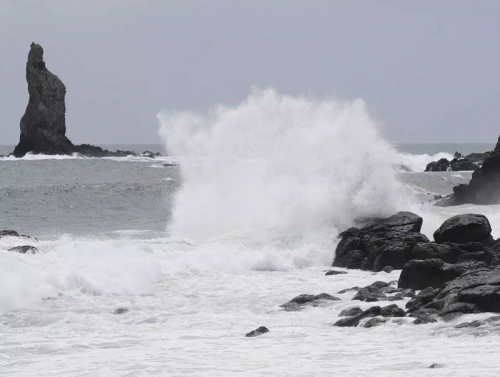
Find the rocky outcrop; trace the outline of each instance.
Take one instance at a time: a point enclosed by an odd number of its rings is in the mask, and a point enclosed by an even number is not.
[[[254,337],[262,335],[270,331],[264,326],[260,326],[260,327],[254,330],[253,330],[245,335],[245,337]]]
[[[462,184],[458,185],[453,188],[453,194],[436,202],[437,205],[444,206],[448,206],[459,205],[469,203],[482,205],[495,204],[500,204],[500,138],[494,150],[486,158],[480,168],[476,169],[473,173],[469,184]]]
[[[422,223],[422,218],[410,212],[400,212],[388,218],[375,220],[375,224],[370,225],[360,229],[356,228],[351,228],[339,235],[340,241],[336,250],[333,266],[339,267],[379,271],[388,266],[398,269],[402,268],[404,264],[413,258],[412,250],[418,243],[428,243],[429,241],[425,235],[419,233]]]
[[[466,158],[455,158],[450,161],[445,158],[440,159],[440,160],[429,163],[426,167],[425,172],[437,172],[450,171],[448,170],[455,171],[469,171],[477,169],[478,165]]]
[[[74,145],[66,136],[66,126],[65,119],[66,109],[65,100],[66,88],[61,80],[47,69],[43,57],[44,50],[39,44],[31,43],[26,69],[26,79],[28,84],[29,100],[25,113],[20,121],[20,140],[12,154],[16,157],[22,157],[28,153],[36,154],[61,155],[69,155],[75,153],[90,157],[114,157],[137,156],[137,153],[130,151],[112,151],[88,144]],[[160,155],[147,151],[140,156],[152,158]]]
[[[318,295],[304,294],[300,295],[285,303],[280,306],[286,311],[296,311],[302,309],[305,305],[318,306],[327,301],[337,301],[341,299],[326,293],[322,293]]]
[[[482,267],[469,270],[453,280],[448,282],[438,289],[432,290],[427,290],[426,294],[421,297],[418,296],[408,302],[407,307],[414,312],[420,312],[424,310],[432,310],[445,319],[452,319],[462,314],[484,312],[500,312],[500,268]]]
[[[471,242],[479,242],[491,245],[493,240],[491,234],[492,229],[488,219],[484,215],[478,214],[461,214],[453,217],[445,221],[434,233],[434,240],[438,243],[451,242],[459,244],[463,244]]]
[[[70,140],[65,136],[66,132],[65,117],[66,110],[65,101],[66,88],[60,79],[46,68],[43,58],[43,48],[39,45],[32,42],[26,67],[26,79],[28,84],[29,100],[28,105],[20,123],[21,134],[19,143],[14,150],[13,154],[17,157],[23,157],[27,152],[50,154],[69,154],[74,151],[74,147]]]
[[[29,245],[21,245],[23,246],[18,246],[11,248],[8,249],[8,251],[15,252],[23,254],[34,254],[38,253],[38,249],[36,247]]]

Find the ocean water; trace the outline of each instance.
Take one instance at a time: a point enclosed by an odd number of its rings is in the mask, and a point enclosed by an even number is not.
[[[218,106],[206,114],[160,112],[158,116],[161,146],[118,146],[111,149],[168,151],[169,156],[156,159],[138,158],[91,158],[28,156],[22,159],[0,158],[0,229],[15,229],[38,240],[7,238],[0,239],[0,376],[317,376],[330,373],[341,376],[498,376],[499,328],[455,329],[456,324],[489,315],[468,315],[451,322],[416,326],[405,320],[369,329],[332,327],[341,310],[356,305],[369,308],[370,303],[351,302],[352,293],[336,294],[340,289],[398,279],[399,270],[389,274],[349,270],[346,275],[324,276],[334,257],[337,235],[361,217],[389,215],[399,210],[410,210],[424,217],[423,232],[430,237],[444,220],[458,213],[484,213],[491,221],[495,238],[500,236],[500,206],[467,206],[436,208],[427,203],[434,195],[449,194],[454,185],[469,181],[472,172],[423,173],[426,164],[439,156],[488,150],[493,145],[392,145],[380,137],[378,125],[371,120],[362,101],[346,102],[289,97],[270,90],[253,92],[246,101],[235,107]],[[342,300],[296,312],[285,312],[278,306],[301,293],[338,295]],[[7,249],[28,242],[40,249],[37,255],[14,254]],[[245,338],[244,334],[264,324],[271,332],[256,338]],[[162,167],[163,162],[178,162],[179,166]],[[124,314],[113,314],[117,308],[128,308]],[[12,147],[5,146],[0,154],[8,154]]]

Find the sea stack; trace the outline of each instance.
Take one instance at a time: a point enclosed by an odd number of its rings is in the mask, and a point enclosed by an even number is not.
[[[29,102],[20,123],[21,134],[19,143],[14,150],[13,155],[17,157],[23,157],[27,152],[49,154],[70,154],[74,152],[74,146],[66,136],[65,114],[66,110],[65,101],[66,88],[61,80],[47,69],[43,57],[43,48],[39,45],[32,42],[26,67],[26,79],[28,84]]]

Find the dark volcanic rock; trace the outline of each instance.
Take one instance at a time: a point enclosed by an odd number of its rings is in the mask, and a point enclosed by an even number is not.
[[[344,310],[340,312],[339,316],[355,316],[360,314],[364,311],[358,306],[354,307],[352,307]]]
[[[469,183],[456,186],[453,189],[453,194],[448,197],[437,202],[436,205],[445,206],[459,205],[467,203],[480,204],[484,205],[500,203],[500,138],[494,150],[485,159],[481,167],[475,170]]]
[[[418,296],[411,300],[407,305],[415,313],[420,312],[425,309],[432,309],[437,310],[439,315],[445,320],[449,320],[466,313],[489,312],[500,312],[500,268],[479,267],[477,268],[470,268],[465,272],[455,279],[446,283],[440,288],[424,295],[420,298],[427,297],[417,302]]]
[[[39,251],[38,250],[36,247],[28,245],[21,245],[23,246],[18,246],[11,248],[8,249],[8,251],[15,252],[23,254],[27,254],[27,253],[31,254],[35,254]]]
[[[26,235],[19,234],[17,231],[11,230],[1,230],[0,233],[0,239],[3,237],[15,237],[24,238],[28,238],[36,240],[38,240],[34,237],[33,237]]]
[[[127,313],[129,310],[129,308],[124,307],[120,307],[114,310],[113,314],[118,315]]]
[[[426,167],[425,172],[440,172],[447,171],[450,166],[450,161],[445,158],[441,158],[440,160],[429,163]]]
[[[381,308],[380,306],[375,306],[370,308],[355,316],[341,319],[337,321],[334,325],[334,326],[343,327],[356,327],[362,319],[372,317],[380,316]]]
[[[254,337],[262,335],[270,331],[264,326],[262,326],[246,334],[245,337]]]
[[[1,231],[0,232],[0,238],[8,236],[14,237],[18,237],[20,236],[18,232],[13,230],[3,230]]]
[[[459,244],[462,244],[476,241],[491,245],[493,241],[491,234],[492,229],[488,220],[484,215],[476,214],[464,214],[462,215],[458,215],[446,220],[434,234],[434,238],[437,243],[451,242]]]
[[[463,159],[455,158],[450,162],[450,167],[452,171],[469,171],[474,170],[478,168],[478,165],[472,162],[467,159]]]
[[[440,159],[440,160],[429,163],[426,167],[425,172],[442,172],[451,170],[452,171],[468,171],[477,169],[478,165],[472,161],[467,158],[456,157],[450,161],[445,158]]]
[[[401,273],[398,283],[398,288],[409,288],[419,290],[429,287],[438,288],[442,286],[447,282],[456,278],[472,268],[486,266],[484,263],[478,262],[474,262],[455,264],[449,264],[444,262],[440,259],[429,259],[425,260],[412,260],[405,265]]]
[[[344,271],[330,270],[331,271],[327,271],[325,275],[327,276],[338,275],[346,274],[348,273]]]
[[[284,311],[295,311],[300,310],[303,306],[308,305],[316,306],[320,303],[326,301],[336,301],[341,299],[334,296],[330,295],[326,293],[322,293],[317,295],[304,294],[300,295],[285,303],[280,306],[286,310]]]
[[[16,157],[22,157],[29,152],[34,154],[63,155],[69,155],[75,153],[90,157],[121,157],[138,154],[130,151],[118,151],[114,152],[87,144],[75,145],[66,137],[65,115],[66,111],[65,100],[66,88],[61,80],[47,69],[43,57],[44,50],[39,44],[31,43],[26,69],[26,79],[28,84],[29,100],[25,113],[20,121],[20,140],[12,154]]]
[[[413,248],[416,244],[429,242],[426,236],[418,232],[420,231],[422,223],[422,218],[410,212],[400,212],[388,218],[375,220],[375,224],[370,225],[361,229],[355,228],[351,228],[339,235],[340,241],[336,250],[333,266],[348,268],[359,268],[367,270],[380,271],[387,266],[391,266],[397,269],[401,269],[407,261],[412,260],[412,252]]]
[[[381,310],[380,315],[384,317],[405,317],[406,315],[405,311],[401,308],[399,308],[396,304],[392,304],[381,308]]]
[[[368,286],[359,289],[356,294],[353,298],[353,300],[365,301],[366,302],[374,302],[387,299],[387,295],[382,290],[389,287],[389,284],[381,281],[377,281]]]
[[[20,124],[21,133],[20,140],[13,153],[17,157],[23,157],[27,152],[50,154],[71,154],[75,148],[66,136],[65,115],[66,110],[65,103],[66,88],[60,79],[46,68],[43,58],[43,48],[39,45],[32,42],[26,67],[26,77],[28,84],[29,102]]]
[[[381,318],[374,317],[376,318],[372,318],[366,322],[363,326],[363,327],[368,328],[370,328],[378,326],[386,322],[388,320]]]

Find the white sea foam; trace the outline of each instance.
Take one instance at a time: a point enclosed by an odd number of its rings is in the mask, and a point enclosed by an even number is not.
[[[349,226],[355,218],[390,214],[398,207],[400,188],[392,164],[396,152],[379,135],[378,126],[369,118],[363,101],[343,102],[331,99],[320,101],[312,99],[279,95],[275,90],[253,91],[246,101],[234,107],[218,106],[206,114],[178,113],[160,113],[161,134],[165,139],[168,152],[180,162],[183,184],[176,198],[169,230],[173,236],[202,241],[203,249],[210,243],[217,242],[219,251],[229,247],[227,254],[245,248],[243,254],[258,251],[264,253],[291,252],[294,259],[300,259],[301,253],[318,262],[325,263],[331,259],[333,244],[339,230]]]
[[[398,153],[395,160],[394,164],[400,171],[409,172],[423,172],[428,164],[433,161],[437,161],[442,158],[445,158],[449,160],[453,160],[453,155],[445,152],[441,152],[433,155],[425,154],[418,154],[418,155],[406,153]]]

